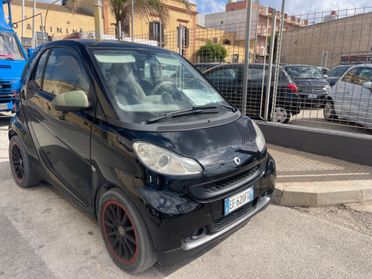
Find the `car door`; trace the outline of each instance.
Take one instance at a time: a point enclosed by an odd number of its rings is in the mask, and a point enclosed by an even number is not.
[[[94,92],[82,59],[76,50],[68,48],[55,48],[43,52],[27,84],[26,101],[28,117],[35,144],[39,151],[40,159],[51,175],[67,191],[84,204],[88,202],[91,192],[90,136],[91,132],[91,121],[94,115],[94,105],[89,111],[73,112],[63,112],[55,109],[52,102],[55,96],[70,91],[81,90],[86,93],[91,104],[95,103]]]
[[[347,72],[336,84],[334,90],[334,96],[332,96],[334,104],[336,114],[341,117],[349,120],[353,119],[351,108],[352,108],[352,102],[355,91],[356,93],[355,87],[358,74],[358,68],[353,68]]]
[[[358,87],[353,97],[352,104],[352,110],[355,121],[360,124],[368,127],[372,127],[372,92],[371,88],[367,88],[363,86],[366,82],[372,82],[372,68],[366,67],[361,67],[358,72],[357,87]]]

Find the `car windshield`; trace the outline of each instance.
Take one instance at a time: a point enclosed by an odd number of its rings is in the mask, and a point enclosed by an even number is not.
[[[94,50],[93,53],[107,91],[118,110],[120,118],[125,122],[138,123],[147,123],[157,117],[161,117],[166,114],[198,107],[215,106],[219,107],[229,105],[209,83],[205,80],[203,76],[181,57],[176,54],[162,51],[146,50],[142,49],[134,50]]]
[[[0,32],[0,59],[5,60],[25,60],[25,58],[21,50],[17,40],[15,36],[15,33],[4,32]]]
[[[329,77],[340,77],[351,67],[349,66],[338,66],[331,69],[331,71],[329,73]]]
[[[319,70],[315,67],[309,66],[289,66],[285,68],[286,71],[292,79],[322,79],[323,77]]]

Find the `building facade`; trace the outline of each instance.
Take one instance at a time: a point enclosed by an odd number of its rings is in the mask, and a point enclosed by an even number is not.
[[[50,38],[57,37],[63,37],[74,32],[85,32],[94,30],[94,17],[90,14],[81,10],[73,13],[68,9],[60,5],[50,5],[47,3],[37,2],[37,7],[35,19],[35,28],[39,35],[42,30],[45,23],[44,31]],[[13,27],[19,37],[20,38],[32,39],[32,28],[33,2],[27,0],[25,1],[23,31],[22,30],[22,0],[12,0],[11,4],[13,23]],[[49,9],[48,15],[45,22],[46,12]]]
[[[195,32],[190,31],[196,29],[196,7],[193,3],[187,8],[183,3],[177,0],[161,0],[168,10],[169,17],[162,22],[158,16],[154,14],[147,17],[143,17],[136,15],[134,21],[134,36],[138,41],[148,43],[165,47],[171,50],[182,52],[183,56],[190,57],[193,55],[195,46]],[[61,39],[76,32],[90,33],[94,34],[94,12],[93,7],[82,7],[73,13],[68,9],[58,4],[52,5],[48,3],[37,2],[37,7],[35,21],[35,27],[38,37],[43,30],[50,40]],[[33,2],[29,0],[25,0],[24,16],[25,18],[22,29],[22,0],[14,0],[11,2],[14,28],[20,38],[24,37],[25,41],[30,41],[32,37],[32,26]],[[116,21],[109,5],[109,0],[103,0],[103,21],[105,38],[112,39],[117,37],[117,32]],[[180,34],[183,41],[182,46],[183,47],[179,48],[178,40]],[[44,20],[48,9],[48,19]],[[130,31],[123,36],[131,36]],[[127,31],[131,30],[130,25]]]
[[[256,1],[257,2],[252,3],[251,19],[251,34],[250,39],[253,46],[253,53],[254,61],[258,61],[266,55],[267,49],[267,41],[272,32],[272,23],[273,13],[277,12],[276,31],[279,31],[280,21],[280,12],[265,6]],[[226,5],[224,12],[209,14],[205,15],[205,27],[210,28],[225,30],[229,32],[238,32],[238,39],[245,41],[245,30],[247,10],[247,1],[235,1],[229,0]],[[284,14],[284,29],[289,30],[297,28],[300,26],[305,26],[308,24],[307,20],[302,20],[296,17]]]
[[[334,19],[304,27],[287,31],[283,33],[283,40],[281,58],[281,62],[286,63],[296,63],[318,65],[329,67],[341,64],[372,63],[372,12],[341,18],[334,17]]]

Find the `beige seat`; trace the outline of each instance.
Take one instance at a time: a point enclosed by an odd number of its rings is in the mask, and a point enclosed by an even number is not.
[[[108,80],[109,88],[117,101],[122,105],[130,105],[139,104],[143,102],[146,96],[142,88],[138,82],[133,72],[133,66],[129,63],[115,63],[111,65],[110,74]]]

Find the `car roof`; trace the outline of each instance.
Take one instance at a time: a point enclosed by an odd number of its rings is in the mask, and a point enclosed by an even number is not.
[[[350,65],[354,68],[365,67],[372,68],[372,64],[358,64],[354,65]]]
[[[287,64],[282,67],[298,67],[296,66],[303,67],[301,66],[310,67],[320,68],[317,66],[306,64]]]
[[[122,49],[129,48],[134,49],[138,48],[143,50],[143,49],[151,51],[157,50],[164,51],[169,51],[162,48],[144,44],[128,42],[119,41],[115,40],[102,40],[100,41],[88,39],[66,39],[62,40],[54,41],[43,44],[42,47],[56,47],[61,46],[78,47],[87,49],[90,48],[124,48]]]

